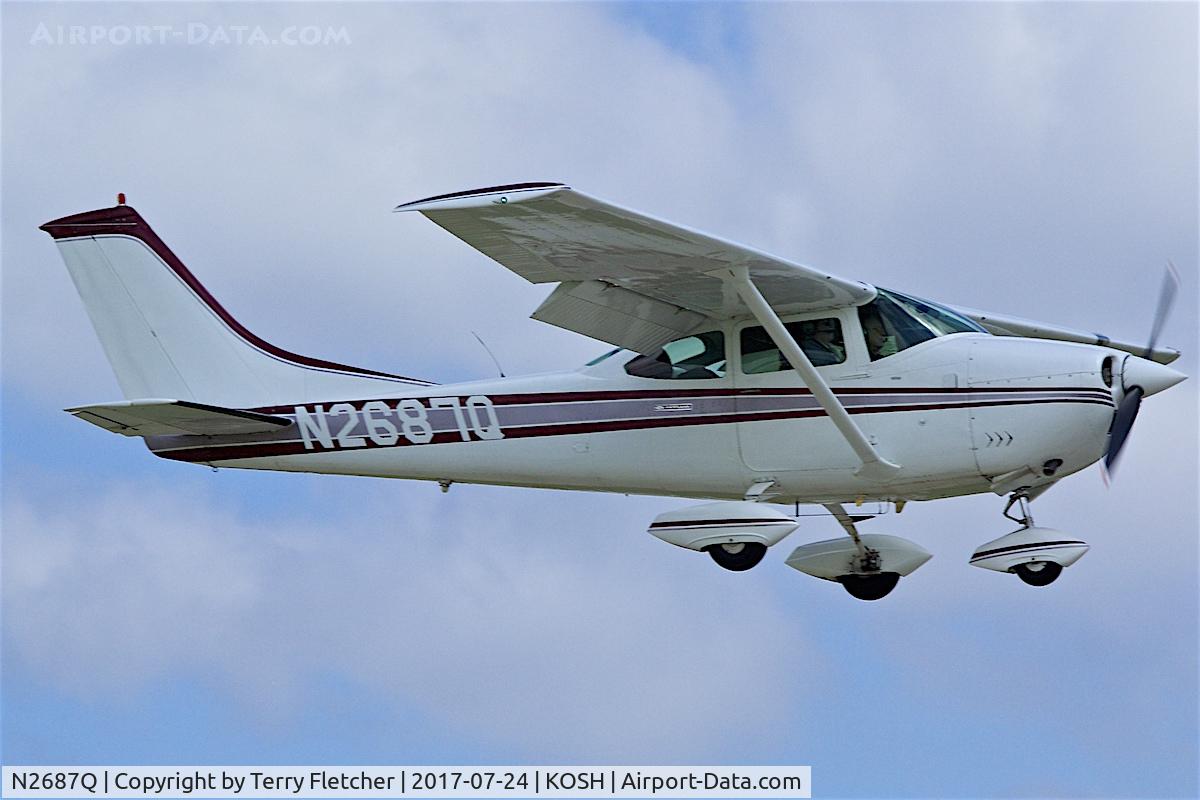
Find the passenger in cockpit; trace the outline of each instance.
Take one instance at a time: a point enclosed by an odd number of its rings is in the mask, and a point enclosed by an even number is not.
[[[807,332],[803,340],[802,347],[814,366],[821,366],[842,363],[845,359],[844,341],[841,336],[840,327],[835,319],[828,318],[814,321],[812,332]]]

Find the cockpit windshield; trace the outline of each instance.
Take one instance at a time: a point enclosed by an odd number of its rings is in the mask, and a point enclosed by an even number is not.
[[[933,338],[956,333],[987,333],[984,329],[972,321],[946,308],[924,300],[885,289],[878,289],[876,298],[870,303],[859,307],[858,312],[871,360],[878,360]]]
[[[911,314],[936,331],[938,335],[967,332],[986,333],[985,329],[970,319],[946,307],[912,296],[889,290],[879,290],[889,296],[902,306]]]

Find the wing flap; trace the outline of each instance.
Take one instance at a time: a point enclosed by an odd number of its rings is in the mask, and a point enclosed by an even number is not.
[[[564,282],[533,312],[532,318],[589,336],[598,340],[640,353],[653,352],[666,343],[698,330],[710,321],[707,316],[610,284],[594,280],[582,282]]]
[[[112,432],[127,436],[192,435],[215,435],[257,433],[277,430],[292,424],[290,418],[169,399],[138,399],[66,409],[68,413]]]

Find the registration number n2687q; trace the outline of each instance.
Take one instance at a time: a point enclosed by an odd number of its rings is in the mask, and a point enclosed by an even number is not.
[[[306,450],[365,447],[369,442],[378,446],[432,443],[436,434],[449,434],[442,441],[500,440],[504,436],[492,402],[487,396],[475,395],[464,399],[457,397],[438,397],[419,399],[377,400],[354,404],[347,402],[333,404],[327,409],[322,405],[294,406],[296,421]]]

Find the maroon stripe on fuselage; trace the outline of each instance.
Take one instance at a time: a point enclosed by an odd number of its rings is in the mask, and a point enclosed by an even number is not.
[[[742,389],[731,388],[717,389],[672,389],[560,392],[513,394],[485,394],[495,406],[652,399],[670,399],[685,402],[691,398],[781,396],[811,397],[811,392],[803,388]],[[1108,390],[1079,387],[1052,387],[954,388],[910,387],[906,388],[864,387],[851,389],[839,389],[834,391],[835,396],[930,394],[965,395],[980,394],[1069,392],[1079,394],[1087,393],[1093,399],[1111,403],[1111,395]],[[308,408],[318,405],[328,407],[336,403],[347,403],[359,411],[368,402],[395,402],[406,397],[396,396],[389,398],[378,398],[359,400],[337,400],[262,407],[249,409],[258,413],[275,414],[294,413],[296,406]],[[444,396],[462,399],[471,395],[455,393]],[[451,384],[446,390],[456,388]]]
[[[611,420],[575,423],[556,423],[505,428],[504,439],[535,438],[646,429],[810,418],[826,416],[821,408],[770,412],[735,413],[705,416]],[[382,445],[365,438],[362,447],[325,449],[309,449],[301,442],[266,442],[258,444],[236,444],[224,447],[210,446],[154,450],[155,454],[168,459],[192,462],[224,461],[275,456],[339,452],[367,449],[416,446],[401,437],[395,444]],[[1074,403],[1112,407],[1111,401],[1078,398],[1064,399],[1021,400],[855,407],[847,407],[849,414],[867,414],[999,406]],[[464,443],[458,431],[436,432],[428,444]]]
[[[295,354],[271,344],[252,333],[233,317],[207,290],[157,235],[135,209],[129,206],[117,206],[63,217],[44,224],[39,228],[52,236],[55,240],[110,235],[128,236],[139,240],[148,247],[190,288],[205,305],[235,333],[251,345],[277,358],[305,367],[349,373],[365,376],[399,380],[422,385],[434,385],[430,382],[394,374],[361,368]]]
[[[686,389],[666,389],[514,394],[508,395],[487,395],[495,405],[572,402],[607,400],[706,397],[728,395],[745,397],[762,396],[811,396],[811,391],[805,388],[756,388]],[[997,388],[965,387],[941,388],[919,387],[860,387],[856,388],[842,387],[834,390],[834,395],[841,396],[892,394],[961,394],[1056,392],[1092,392],[1110,396],[1107,390],[1077,387],[1007,387]]]

